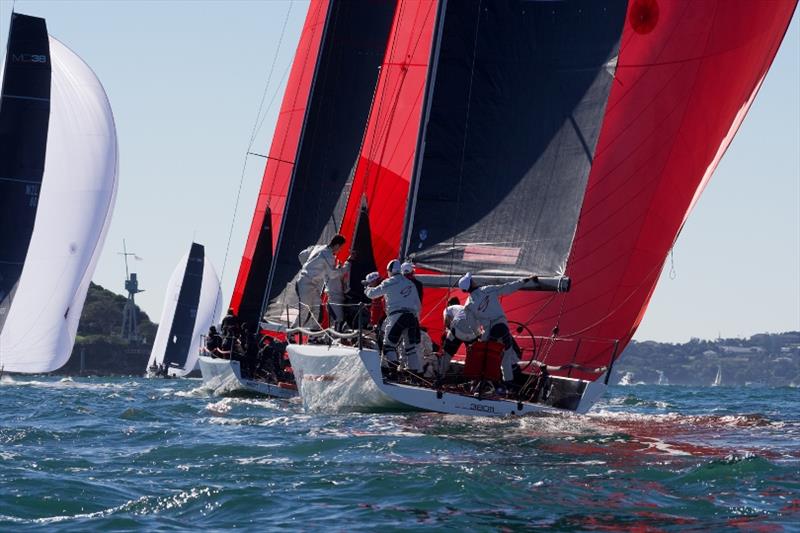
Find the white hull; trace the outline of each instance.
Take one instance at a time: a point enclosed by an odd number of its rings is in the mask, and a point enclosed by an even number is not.
[[[297,390],[284,388],[277,385],[241,378],[240,363],[236,361],[199,356],[199,364],[205,388],[212,390],[217,395],[221,395],[241,393],[250,393],[285,399],[297,396]]]
[[[385,383],[382,375],[379,355],[373,350],[362,350],[360,357],[372,380],[383,394],[408,406],[423,410],[454,414],[474,416],[495,416],[549,414],[571,412],[564,409],[545,405],[501,399],[480,399],[475,397],[407,385],[392,383]],[[586,413],[602,395],[607,386],[601,379],[587,385],[575,412],[582,414]]]
[[[311,411],[340,412],[355,411],[368,411],[403,408],[409,408],[382,393],[360,360],[358,349],[344,346],[300,345],[293,344],[286,347],[305,408]],[[363,350],[372,353],[377,357],[375,350]]]

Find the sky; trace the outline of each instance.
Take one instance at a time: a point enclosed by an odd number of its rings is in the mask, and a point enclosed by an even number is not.
[[[135,298],[153,320],[159,320],[166,284],[178,260],[188,251],[192,240],[202,243],[221,278],[225,299],[230,298],[264,166],[263,158],[246,157],[255,123],[259,123],[251,151],[267,152],[286,80],[307,8],[306,1],[74,1],[16,0],[15,11],[47,18],[49,32],[74,50],[94,69],[105,88],[114,112],[120,150],[119,190],[111,226],[93,281],[120,294],[124,289],[123,238],[140,259],[129,263],[145,291]],[[666,265],[636,339],[681,342],[691,338],[746,337],[755,333],[800,330],[800,31],[796,12],[781,48],[748,115],[683,230]],[[0,0],[0,59],[4,59],[12,0]],[[263,114],[257,113],[264,96]]]

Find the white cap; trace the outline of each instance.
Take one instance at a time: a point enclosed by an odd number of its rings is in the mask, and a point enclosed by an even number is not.
[[[401,273],[401,265],[400,260],[394,259],[388,263],[386,268],[389,275],[393,275]]]
[[[409,274],[414,272],[414,267],[413,263],[409,262],[406,262],[401,265],[401,273],[405,275]]]
[[[471,273],[467,273],[462,277],[458,280],[458,286],[461,290],[466,291],[471,287],[472,277]]]
[[[363,281],[362,284],[367,285],[372,283],[380,279],[380,274],[377,272],[370,272]]]

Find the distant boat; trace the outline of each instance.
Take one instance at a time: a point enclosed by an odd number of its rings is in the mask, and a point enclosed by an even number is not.
[[[69,48],[48,34],[44,19],[12,12],[0,103],[0,367],[6,371],[28,373],[49,372],[59,368],[69,359],[88,288],[109,224],[116,194],[118,165],[117,140],[112,111],[103,87],[89,66]]]
[[[722,382],[722,377],[721,364],[720,366],[719,364],[717,373],[714,381],[712,384],[713,387],[716,387],[721,386]]]
[[[215,324],[220,315],[222,300],[219,278],[210,262],[206,257],[203,245],[196,243],[192,243],[190,250],[180,261],[169,280],[160,322],[146,370],[148,377],[181,377],[192,371],[196,365],[206,332],[210,326]]]

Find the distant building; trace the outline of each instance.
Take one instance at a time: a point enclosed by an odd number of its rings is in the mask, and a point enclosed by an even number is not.
[[[727,346],[723,345],[718,347],[723,353],[730,354],[743,354],[762,353],[766,352],[764,348],[756,346],[752,347],[734,346]]]

